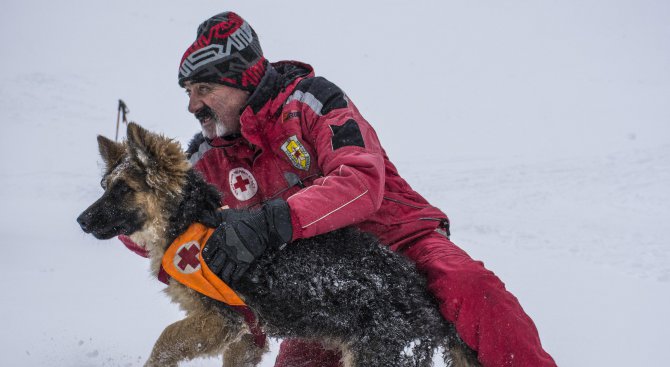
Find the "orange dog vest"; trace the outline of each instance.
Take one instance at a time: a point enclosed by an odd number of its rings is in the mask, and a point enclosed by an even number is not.
[[[206,296],[220,301],[232,306],[244,306],[245,304],[237,294],[211,271],[203,260],[201,255],[202,249],[214,230],[199,223],[193,223],[187,230],[173,241],[164,255],[162,261],[162,267],[169,275],[180,283]]]

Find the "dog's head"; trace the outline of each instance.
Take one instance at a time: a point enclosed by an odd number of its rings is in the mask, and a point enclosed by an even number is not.
[[[122,143],[117,143],[102,136],[98,136],[99,150],[105,165],[105,172],[100,184],[104,190],[104,194],[76,219],[84,232],[93,234],[97,239],[107,239],[120,235],[135,235],[145,233],[155,236],[160,235],[167,222],[168,206],[178,203],[185,182],[189,164],[179,144],[172,140],[146,130],[134,123],[129,123],[127,130],[127,140]]]

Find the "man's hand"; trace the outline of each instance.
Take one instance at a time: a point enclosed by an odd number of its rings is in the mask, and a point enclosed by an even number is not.
[[[203,260],[212,271],[227,284],[232,284],[238,281],[254,261],[262,255],[268,247],[275,248],[290,241],[292,237],[292,226],[288,204],[283,199],[275,199],[264,204],[260,209],[251,211],[247,210],[227,209],[216,213],[216,218],[204,218],[203,223],[216,229],[210,237],[202,251]]]

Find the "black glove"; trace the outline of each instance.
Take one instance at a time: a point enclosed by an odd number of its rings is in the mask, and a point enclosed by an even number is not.
[[[260,209],[252,211],[248,210],[228,209],[216,213],[214,218],[203,218],[202,223],[216,228],[201,251],[203,259],[212,272],[228,284],[232,284],[238,281],[252,263],[264,253],[268,247],[276,248],[290,241],[292,237],[292,225],[288,203],[281,199],[275,199],[264,204]]]

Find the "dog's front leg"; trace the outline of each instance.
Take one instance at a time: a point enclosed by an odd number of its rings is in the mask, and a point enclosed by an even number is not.
[[[189,360],[198,357],[221,355],[226,346],[238,339],[242,325],[227,319],[216,311],[192,313],[185,318],[166,327],[154,345],[151,355],[144,367],[177,367],[180,361]]]
[[[254,367],[260,364],[262,357],[269,349],[267,344],[262,348],[257,345],[254,340],[254,336],[250,333],[242,334],[239,339],[227,346],[223,354],[223,367],[235,366],[236,367]]]

